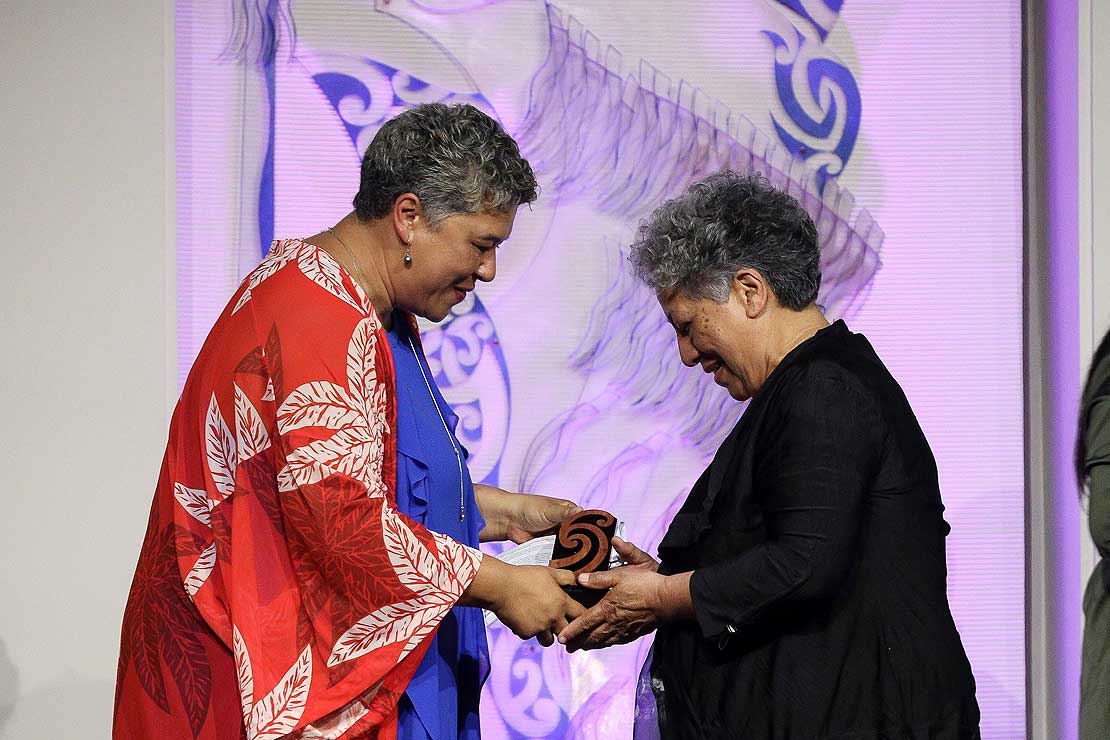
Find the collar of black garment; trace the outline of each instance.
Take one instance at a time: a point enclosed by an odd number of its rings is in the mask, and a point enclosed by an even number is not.
[[[704,495],[698,501],[696,495],[697,485],[676,517],[659,547],[660,554],[666,559],[664,551],[668,549],[680,550],[696,542],[710,526],[710,513],[731,465],[736,459],[735,450],[743,433],[745,418],[750,418],[751,408],[768,397],[771,391],[787,373],[787,369],[828,341],[842,341],[851,335],[844,321],[839,319],[828,326],[823,328],[788,352],[770,374],[758,393],[752,399],[732,430],[719,447],[706,473],[708,478]]]

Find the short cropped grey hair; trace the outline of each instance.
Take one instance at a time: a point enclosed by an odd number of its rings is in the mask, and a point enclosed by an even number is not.
[[[740,175],[726,169],[691,185],[683,194],[662,204],[640,226],[629,255],[634,275],[650,288],[661,293],[677,290],[690,298],[727,301],[735,272],[744,268],[757,270],[767,281],[780,304],[798,311],[816,301],[821,280],[817,231],[811,218],[792,196],[773,187],[762,174]]]
[[[433,103],[420,105],[404,112],[384,124],[368,146],[362,160],[360,189],[352,202],[358,217],[364,220],[380,218],[388,214],[399,196],[410,191],[420,199],[426,220],[432,225],[453,214],[505,211],[536,199],[538,186],[530,165],[520,154],[517,144],[494,119],[472,106]]]

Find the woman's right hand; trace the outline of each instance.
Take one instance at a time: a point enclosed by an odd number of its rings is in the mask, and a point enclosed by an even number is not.
[[[656,559],[633,544],[615,536],[612,540],[613,547],[621,557],[625,564],[625,567],[632,567],[657,572],[660,564]]]
[[[535,636],[543,646],[553,645],[555,635],[574,619],[585,611],[583,606],[566,594],[561,587],[575,584],[573,572],[541,566],[511,566],[490,555],[485,555],[477,574],[459,601],[460,605],[480,606],[493,611],[502,622],[520,638],[525,639]]]

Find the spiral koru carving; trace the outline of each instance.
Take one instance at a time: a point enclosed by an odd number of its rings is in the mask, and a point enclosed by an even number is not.
[[[576,574],[607,570],[611,543],[616,527],[616,521],[612,514],[598,509],[592,509],[583,511],[565,520],[559,528],[550,565],[554,568],[571,570]]]

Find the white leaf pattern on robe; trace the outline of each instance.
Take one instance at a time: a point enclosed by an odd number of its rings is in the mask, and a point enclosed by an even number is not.
[[[289,491],[324,480],[338,473],[364,483],[370,498],[384,498],[387,493],[382,473],[388,428],[386,384],[379,382],[375,364],[379,325],[372,315],[358,323],[347,346],[347,389],[329,381],[313,381],[300,385],[284,400],[277,412],[277,429],[283,436],[304,428],[332,430],[331,436],[322,439],[287,437],[292,447],[278,476],[279,491]],[[431,634],[471,581],[479,565],[482,555],[445,536],[437,536],[434,549],[425,546],[393,509],[383,505],[381,519],[387,552],[397,579],[419,595],[414,599],[382,606],[355,623],[337,641],[327,662],[330,667],[376,650],[402,642],[400,660]]]
[[[417,596],[436,591],[453,591],[454,584],[442,565],[432,552],[426,548],[402,519],[388,509],[383,512],[383,537],[388,556],[401,583],[409,587]]]
[[[200,555],[184,580],[184,587],[190,598],[194,599],[197,593],[207,580],[212,571],[216,561],[216,546],[213,542]]]
[[[405,645],[400,652],[398,661],[404,658],[434,632],[446,615],[454,605],[457,599],[451,598],[444,598],[444,602],[440,605],[431,607],[425,612],[423,620],[417,620],[411,633]]]
[[[254,702],[254,687],[252,667],[246,645],[237,627],[233,625],[233,652],[237,669],[237,674],[242,712],[245,724],[249,724]]]
[[[431,532],[440,553],[446,557],[448,565],[445,571],[451,580],[451,590],[455,590],[461,595],[479,569],[483,555],[480,551],[464,545],[449,537],[439,532]]]
[[[453,605],[455,600],[444,594],[431,593],[419,598],[384,606],[358,621],[337,640],[328,662],[329,667],[360,657],[377,649],[403,641],[407,642],[396,659],[399,663],[428,634],[437,626],[442,617]]]
[[[262,397],[262,401],[271,402],[275,401],[275,393],[272,378],[267,378],[267,386],[265,391]]]
[[[252,297],[252,291],[287,264],[297,257],[300,250],[294,246],[302,244],[296,240],[283,240],[276,242],[266,257],[252,272],[247,281],[247,287],[232,310],[233,315],[239,311]]]
[[[380,683],[364,693],[339,710],[330,714],[314,723],[307,725],[294,736],[299,740],[339,740],[343,735],[369,712],[368,706],[376,695],[380,687]]]
[[[278,489],[283,492],[293,490],[299,486],[316,483],[334,474],[343,474],[360,481],[365,481],[370,476],[376,475],[380,478],[381,459],[384,454],[384,446],[381,437],[371,438],[363,430],[342,430],[326,439],[313,441],[296,449],[287,456],[286,464],[278,474]],[[377,461],[377,470],[367,471],[368,462]]]
[[[289,670],[273,690],[253,707],[248,725],[248,737],[252,740],[277,740],[284,737],[293,731],[300,719],[307,703],[311,679],[311,669],[312,661],[311,646],[306,646],[297,661]]]
[[[387,421],[386,400],[386,389],[384,385],[379,385],[374,389],[372,397],[364,401],[367,406],[369,429],[370,435],[380,437],[388,434],[389,429]]]
[[[174,483],[174,494],[175,498],[187,512],[197,520],[206,526],[211,526],[211,510],[206,491],[199,489],[189,488],[180,483]]]
[[[350,427],[367,427],[366,413],[362,403],[345,389],[330,381],[314,381],[301,385],[290,394],[277,410],[277,425],[280,435],[297,429],[309,427],[320,427],[338,431]]]
[[[386,407],[386,386],[378,381],[375,367],[377,339],[366,333],[379,327],[376,319],[368,318],[358,323],[348,344],[347,367],[351,388],[345,389],[330,381],[311,381],[296,388],[283,402],[277,412],[277,426],[280,434],[308,427],[325,428],[337,432],[329,438],[307,442],[294,450],[286,457],[286,463],[278,475],[279,491],[291,491],[298,486],[316,483],[334,474],[346,474],[364,483],[370,498],[384,497],[387,491],[381,474],[384,461],[384,437],[389,431]]]
[[[206,455],[211,475],[222,500],[232,494],[235,488],[235,472],[237,461],[235,440],[220,411],[215,393],[213,393],[207,414],[205,435],[206,443]]]
[[[252,296],[251,288],[248,286],[241,295],[235,306],[233,307],[232,312],[233,315],[239,311],[251,298]]]
[[[261,417],[247,396],[238,385],[234,383],[235,403],[235,414],[236,436],[238,452],[238,463],[254,457],[270,447],[270,438]]]
[[[347,372],[348,386],[353,397],[365,401],[369,390],[377,387],[376,354],[378,322],[373,315],[360,321],[352,334],[347,353]],[[364,415],[369,415],[371,411],[364,403],[362,409]]]
[[[342,271],[338,264],[326,251],[306,245],[307,248],[301,250],[298,259],[298,265],[305,276],[332,294],[350,305],[363,314],[368,311],[351,297],[342,282]]]

